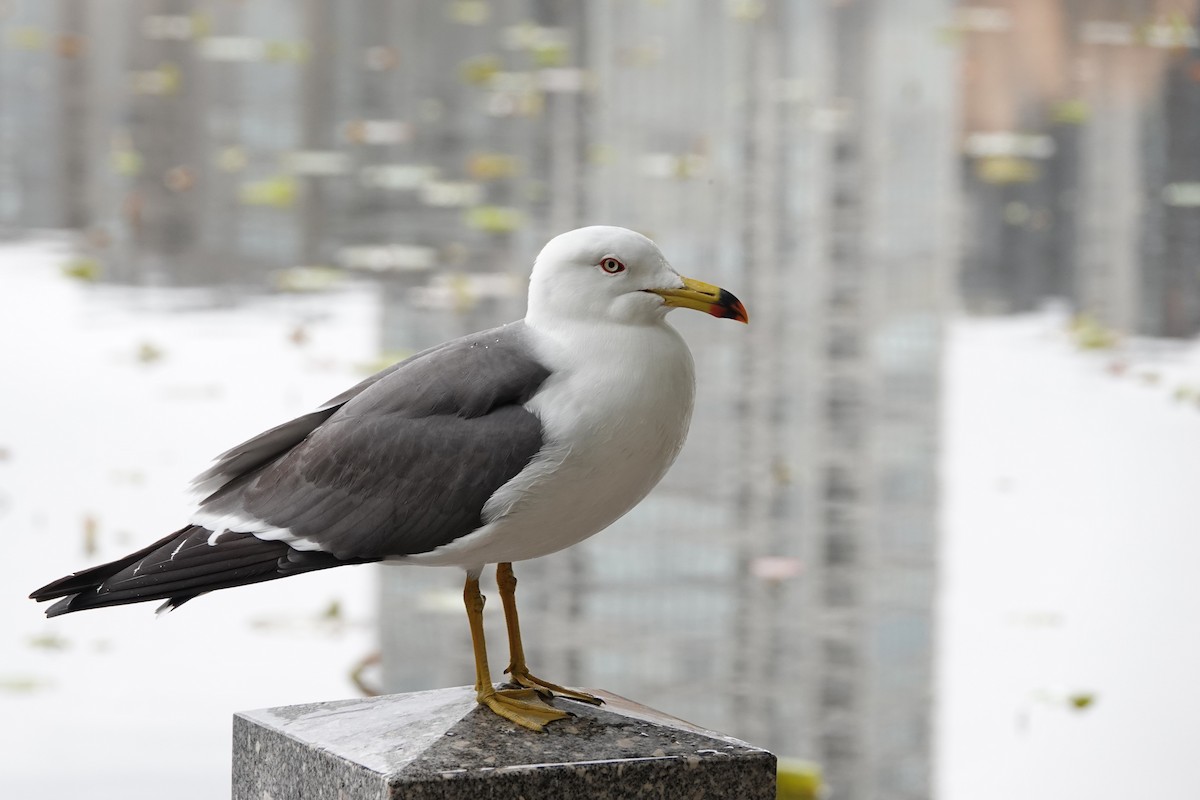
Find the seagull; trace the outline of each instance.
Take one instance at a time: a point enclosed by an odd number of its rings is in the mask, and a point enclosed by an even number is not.
[[[507,720],[534,731],[569,715],[549,702],[556,696],[597,704],[599,698],[534,677],[526,666],[517,611],[512,563],[555,553],[600,532],[640,502],[665,474],[684,444],[694,400],[694,364],[689,348],[665,317],[673,308],[689,308],[748,323],[743,303],[723,288],[680,276],[650,239],[623,227],[593,226],[566,232],[547,243],[533,264],[525,319],[434,346],[373,375],[309,413],[274,427],[223,453],[192,484],[201,498],[189,524],[132,554],[51,582],[30,595],[36,601],[58,600],[45,611],[48,617],[94,608],[157,600],[165,612],[207,592],[345,565],[373,562],[460,567],[466,571],[464,598],[474,650],[477,701]],[[511,689],[494,687],[487,662],[479,576],[494,563],[509,641]]]

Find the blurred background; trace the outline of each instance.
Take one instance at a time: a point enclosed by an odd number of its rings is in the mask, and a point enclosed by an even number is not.
[[[239,709],[472,682],[460,576],[449,570],[350,568],[212,595],[158,621],[142,606],[45,621],[26,593],[61,574],[119,556],[180,525],[189,508],[181,490],[214,454],[333,395],[376,369],[443,339],[520,317],[531,258],[552,235],[585,224],[623,224],[653,237],[680,272],[730,288],[753,316],[748,328],[675,313],[700,367],[692,440],[657,492],[607,532],[569,551],[518,566],[527,648],[535,673],[571,685],[602,687],[779,753],[788,797],[943,799],[1185,797],[1200,784],[1200,713],[1194,479],[1200,464],[1200,60],[1196,0],[590,0],[449,0],[442,2],[279,0],[8,0],[0,3],[0,698],[0,797],[216,797],[228,794],[229,714]],[[492,602],[487,621],[498,664],[504,629]]]

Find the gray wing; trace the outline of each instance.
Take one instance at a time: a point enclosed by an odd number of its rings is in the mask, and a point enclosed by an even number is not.
[[[450,542],[480,527],[483,506],[495,491],[524,468],[543,445],[541,422],[523,406],[550,374],[527,347],[528,333],[522,322],[455,340],[420,354],[368,379],[317,411],[265,433],[232,450],[214,468],[226,482],[201,503],[201,512],[254,520],[282,529],[343,560],[419,554]],[[245,471],[226,478],[235,467]]]

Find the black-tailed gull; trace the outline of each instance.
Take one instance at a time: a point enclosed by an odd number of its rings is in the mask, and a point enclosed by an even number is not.
[[[525,320],[444,343],[377,373],[310,413],[273,428],[226,452],[194,482],[203,497],[190,524],[133,554],[50,583],[30,596],[39,601],[58,599],[46,615],[160,599],[167,610],[207,592],[336,566],[378,561],[463,567],[467,574],[464,595],[474,644],[479,702],[511,721],[534,730],[567,714],[545,702],[555,694],[593,703],[597,698],[535,678],[526,668],[517,617],[512,562],[547,555],[591,537],[630,510],[659,482],[684,443],[693,405],[695,367],[686,342],[665,320],[671,308],[684,307],[747,322],[744,306],[726,290],[679,276],[652,241],[630,230],[588,226],[550,240],[534,263]],[[494,563],[509,632],[511,679],[522,688],[496,689],[491,682],[484,643],[479,575]]]

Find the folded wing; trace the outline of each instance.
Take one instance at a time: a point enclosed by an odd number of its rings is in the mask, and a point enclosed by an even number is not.
[[[95,607],[163,599],[172,607],[205,592],[337,566],[427,552],[480,528],[483,506],[496,490],[521,471],[543,446],[541,422],[523,406],[550,376],[530,350],[522,322],[513,324],[456,340],[419,354],[372,377],[313,412],[272,429],[222,454],[214,466],[197,478],[196,486],[206,493],[191,524],[134,554],[51,583],[30,595],[36,600],[62,599],[47,611],[51,615]]]

